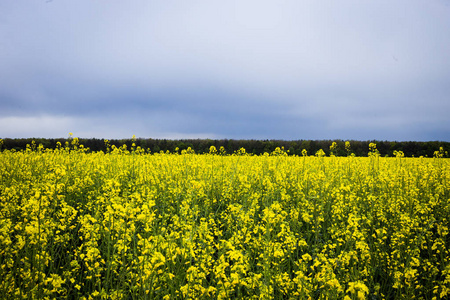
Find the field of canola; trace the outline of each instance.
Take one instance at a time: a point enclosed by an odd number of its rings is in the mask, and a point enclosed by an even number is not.
[[[288,156],[281,150],[261,156],[246,155],[244,149],[232,155],[219,154],[212,146],[210,154],[195,154],[190,151],[150,154],[140,149],[115,148],[105,152],[89,153],[75,143],[52,150],[33,146],[23,151],[2,151],[0,155],[0,296],[11,299],[347,299],[448,299],[450,283],[450,160],[445,158],[380,158],[373,147],[370,157]]]

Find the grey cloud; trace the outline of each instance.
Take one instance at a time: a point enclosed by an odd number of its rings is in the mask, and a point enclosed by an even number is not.
[[[450,8],[443,0],[426,3],[420,1],[372,2],[368,3],[354,0],[318,2],[314,1],[230,1],[221,3],[208,1],[120,1],[28,2],[19,0],[1,2],[0,10],[0,119],[18,123],[20,118],[30,124],[39,119],[44,124],[55,122],[76,127],[84,134],[120,135],[137,134],[144,136],[213,136],[227,138],[296,138],[397,139],[449,139],[448,127],[450,62],[450,39],[448,35]],[[23,134],[6,127],[0,135]],[[28,124],[21,129],[24,135],[30,130]],[[51,127],[40,131],[50,134]]]

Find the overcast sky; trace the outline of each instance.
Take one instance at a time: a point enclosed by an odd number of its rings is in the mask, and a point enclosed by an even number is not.
[[[129,138],[133,135],[144,138],[279,139],[325,139],[450,141],[450,0],[361,1],[240,0],[236,1],[154,0],[1,0],[0,5],[0,137],[67,137],[70,131],[77,137],[116,138]]]

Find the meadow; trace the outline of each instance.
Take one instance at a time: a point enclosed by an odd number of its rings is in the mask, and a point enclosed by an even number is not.
[[[437,150],[435,158],[404,158],[400,152],[394,157],[379,157],[374,144],[370,145],[368,157],[346,157],[324,156],[323,152],[290,157],[282,148],[263,155],[248,155],[244,149],[231,154],[211,146],[210,153],[197,154],[191,149],[181,151],[152,153],[139,147],[109,147],[106,152],[89,152],[74,140],[51,150],[33,144],[22,151],[0,151],[0,297],[10,299],[332,299],[448,299],[450,292],[450,234],[450,161]]]

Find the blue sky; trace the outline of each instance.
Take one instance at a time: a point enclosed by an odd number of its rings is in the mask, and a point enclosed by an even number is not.
[[[325,139],[450,141],[450,0],[368,1],[355,0],[325,1],[242,1],[64,0],[2,0],[0,4],[0,137],[67,137],[70,131],[77,137],[116,138],[129,138],[133,135],[144,138],[279,139]]]

